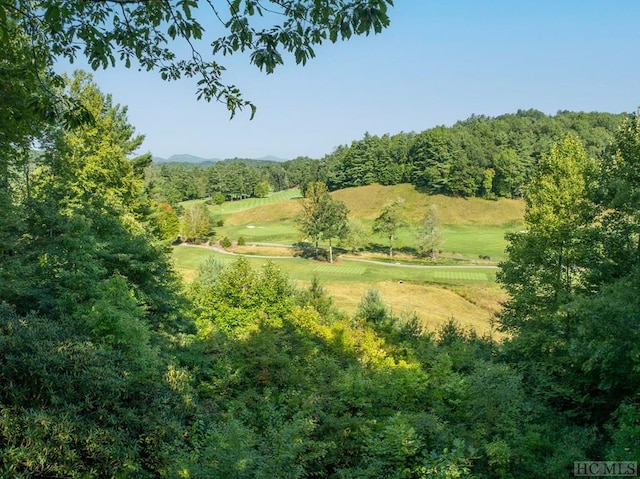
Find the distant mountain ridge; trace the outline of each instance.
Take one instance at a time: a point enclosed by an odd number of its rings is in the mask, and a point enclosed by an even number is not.
[[[271,162],[283,162],[288,160],[271,155],[269,155],[259,158],[238,158],[240,157],[223,159],[217,158],[205,158],[188,154],[173,154],[169,158],[165,158],[154,156],[152,161],[157,164],[164,163],[177,163],[210,164],[220,162],[227,162],[237,160],[249,160]]]

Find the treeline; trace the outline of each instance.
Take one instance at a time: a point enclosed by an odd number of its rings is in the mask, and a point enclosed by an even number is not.
[[[614,133],[627,115],[594,112],[590,113],[562,111],[550,116],[536,110],[521,110],[516,113],[492,117],[475,115],[450,127],[440,126],[417,133],[386,134],[380,137],[367,134],[360,140],[339,147],[319,161],[303,157],[281,163],[239,161],[219,163],[206,167],[191,165],[163,165],[150,167],[147,175],[149,186],[157,198],[175,206],[179,201],[209,197],[218,192],[229,200],[258,196],[265,188],[256,189],[259,183],[267,184],[272,191],[304,186],[319,181],[326,183],[330,191],[375,183],[386,185],[409,183],[428,193],[467,197],[478,196],[486,198],[521,197],[541,157],[553,143],[568,133],[576,135],[592,157],[597,158],[612,140]]]
[[[264,197],[271,191],[279,191],[298,186],[303,183],[312,170],[313,160],[303,157],[282,163],[269,161],[236,159],[229,161],[217,162],[212,165],[164,163],[160,165],[150,165],[146,171],[146,187],[152,197],[159,201],[168,203],[175,207],[182,201],[203,198],[212,198],[217,194],[222,195],[223,201],[230,201],[252,197]]]
[[[580,139],[590,156],[599,157],[626,116],[621,114],[572,112],[564,111],[551,116],[535,110],[521,110],[516,113],[492,117],[475,115],[450,127],[440,126],[418,133],[403,133],[379,137],[366,134],[363,139],[354,142],[349,146],[341,146],[322,160],[321,179],[333,190],[376,183],[387,185],[410,183],[428,193],[467,197],[474,196],[489,198],[522,196],[539,160],[552,144],[568,133],[573,133]]]

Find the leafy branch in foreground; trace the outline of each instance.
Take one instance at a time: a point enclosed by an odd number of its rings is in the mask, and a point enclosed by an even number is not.
[[[304,64],[315,55],[314,47],[328,41],[348,40],[352,35],[379,33],[389,25],[388,6],[394,5],[392,0],[329,0],[325,1],[299,0],[237,0],[223,1],[171,0],[164,1],[104,0],[85,1],[67,0],[0,0],[0,49],[10,40],[9,29],[16,24],[29,36],[35,52],[39,50],[51,61],[56,58],[65,58],[72,62],[83,54],[93,69],[112,67],[121,62],[128,68],[137,63],[139,69],[157,70],[162,79],[169,81],[184,78],[195,78],[197,82],[197,97],[210,101],[215,100],[224,104],[233,117],[238,110],[249,107],[253,118],[256,108],[252,103],[244,99],[237,87],[222,80],[225,69],[215,58],[249,51],[249,62],[269,74],[284,62],[284,55],[291,55],[296,64]],[[179,40],[186,44],[185,54],[179,54],[184,48],[175,42]]]

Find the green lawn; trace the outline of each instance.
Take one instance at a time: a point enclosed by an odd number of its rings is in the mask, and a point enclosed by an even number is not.
[[[472,259],[477,258],[479,255],[488,256],[493,260],[499,261],[505,259],[505,249],[507,245],[505,238],[506,233],[512,231],[517,231],[522,229],[521,225],[515,226],[509,225],[509,227],[501,226],[457,225],[450,225],[442,227],[442,235],[443,241],[441,249],[452,254],[459,254]]]
[[[310,281],[315,274],[326,284],[361,282],[402,281],[417,283],[441,283],[448,284],[473,283],[477,282],[486,283],[495,281],[495,269],[478,267],[467,267],[437,266],[422,268],[394,265],[380,265],[350,260],[344,260],[336,264],[332,264],[299,258],[279,258],[271,260],[289,274],[293,280]],[[204,248],[181,246],[173,249],[173,257],[177,268],[184,273],[186,277],[193,277],[202,261],[211,255],[224,264],[234,261],[237,256],[223,254]],[[255,268],[265,263],[266,259],[245,256]]]
[[[511,224],[502,226],[471,224],[464,225],[441,225],[441,231],[442,243],[439,249],[446,255],[458,255],[471,259],[477,259],[480,255],[489,256],[492,260],[499,261],[505,258],[505,249],[507,245],[505,238],[505,233],[522,229],[522,225],[515,225]],[[394,243],[394,248],[399,251],[408,248],[414,248],[416,241],[416,229],[406,228],[398,231]],[[388,248],[388,238],[381,235],[371,235],[370,241],[380,248]],[[370,229],[373,221],[363,221],[364,226]]]
[[[293,219],[265,222],[252,222],[248,225],[227,225],[215,228],[216,238],[220,238],[226,236],[235,241],[242,235],[247,242],[264,242],[288,244],[292,244],[298,241],[300,234]]]
[[[264,198],[250,198],[242,200],[232,201],[227,201],[220,205],[212,205],[208,208],[214,217],[224,217],[260,206],[275,203],[286,200],[297,198],[301,196],[300,190],[297,188],[290,189],[273,193]],[[205,201],[202,199],[182,202],[181,205],[186,208]]]
[[[505,233],[509,231],[516,231],[523,227],[509,227],[474,225],[442,225],[442,242],[440,249],[446,254],[460,255],[467,258],[476,259],[481,255],[488,256],[493,260],[498,261],[504,259],[506,246]],[[215,228],[217,239],[227,236],[234,242],[242,235],[247,242],[266,242],[288,244],[293,244],[302,239],[293,219],[286,219],[277,221],[255,222],[243,225],[226,225],[222,227]],[[415,247],[415,230],[409,229],[403,229],[399,230],[393,246],[398,250]],[[388,239],[384,236],[371,234],[368,241],[376,245],[379,250],[388,248]],[[321,242],[321,246],[328,247],[328,242]],[[364,221],[365,227],[370,228],[369,222]],[[339,243],[334,240],[334,244]]]

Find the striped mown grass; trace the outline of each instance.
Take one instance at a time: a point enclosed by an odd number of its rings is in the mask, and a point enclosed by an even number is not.
[[[300,258],[273,258],[271,260],[290,275],[293,280],[309,281],[316,274],[323,282],[330,283],[361,282],[365,280],[371,282],[388,281],[386,280],[421,283],[432,282],[445,284],[456,283],[491,283],[495,281],[496,268],[476,266],[437,266],[421,268],[409,265],[379,264],[356,261],[346,259],[333,264]],[[197,270],[201,262],[209,256],[213,256],[221,261],[230,262],[237,256],[221,253],[214,250],[200,247],[179,246],[173,249],[173,256],[176,267],[182,270]],[[267,260],[246,255],[254,267],[259,267]]]
[[[290,189],[273,193],[264,198],[250,198],[234,201],[227,201],[220,205],[212,205],[208,208],[213,216],[226,216],[265,205],[276,203],[301,197],[300,191],[297,187]],[[186,201],[181,203],[185,208],[205,201],[204,199]]]

